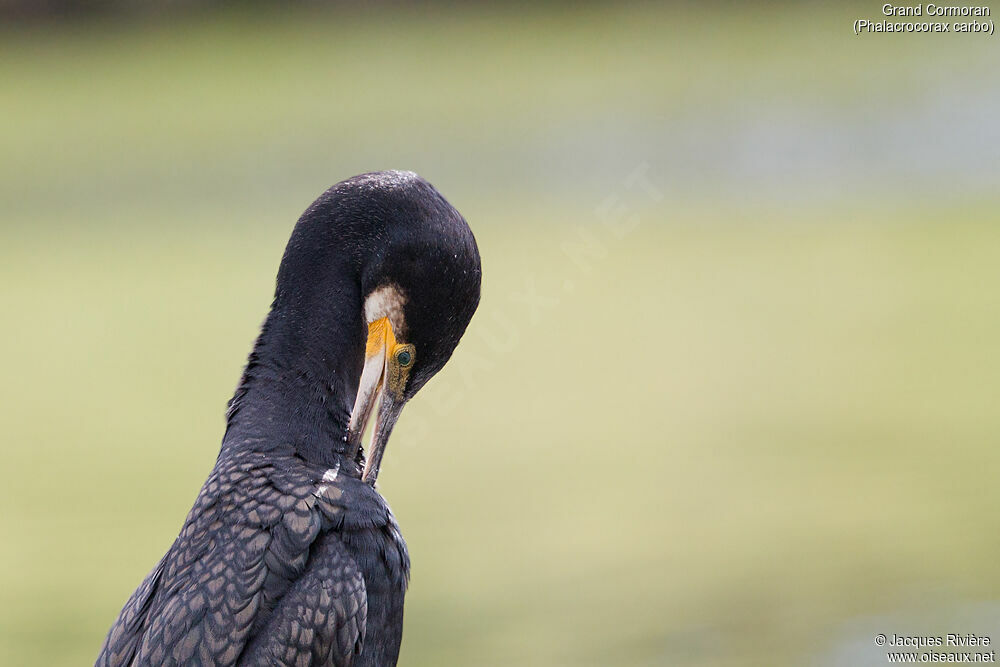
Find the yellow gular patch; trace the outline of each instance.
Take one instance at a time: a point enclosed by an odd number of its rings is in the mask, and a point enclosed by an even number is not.
[[[396,347],[396,342],[392,327],[387,317],[383,317],[369,324],[368,331],[368,336],[366,346],[366,359],[374,356],[384,349],[391,351]]]

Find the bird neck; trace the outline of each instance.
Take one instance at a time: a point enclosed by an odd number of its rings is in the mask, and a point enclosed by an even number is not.
[[[360,285],[346,276],[332,291],[336,298],[284,298],[280,287],[229,407],[227,429],[222,448],[295,455],[307,461],[328,466],[348,463],[346,435],[363,365],[365,337],[361,308]]]

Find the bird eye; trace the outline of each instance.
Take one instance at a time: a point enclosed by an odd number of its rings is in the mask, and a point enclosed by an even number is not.
[[[399,351],[396,355],[396,359],[400,366],[405,368],[411,364],[413,359],[412,354],[408,350],[404,349]]]

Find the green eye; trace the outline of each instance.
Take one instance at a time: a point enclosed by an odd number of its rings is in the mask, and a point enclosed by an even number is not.
[[[411,364],[412,360],[412,355],[409,351],[404,349],[398,352],[396,356],[397,361],[401,367],[407,367]]]

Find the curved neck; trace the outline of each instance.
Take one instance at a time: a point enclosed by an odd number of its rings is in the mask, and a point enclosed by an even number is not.
[[[310,462],[331,466],[347,457],[346,435],[364,360],[365,331],[361,309],[362,298],[359,281],[346,265],[339,271],[329,273],[324,285],[313,285],[307,290],[282,289],[280,281],[274,302],[249,359],[236,393],[230,403],[222,449],[246,449],[252,451],[296,455]]]

